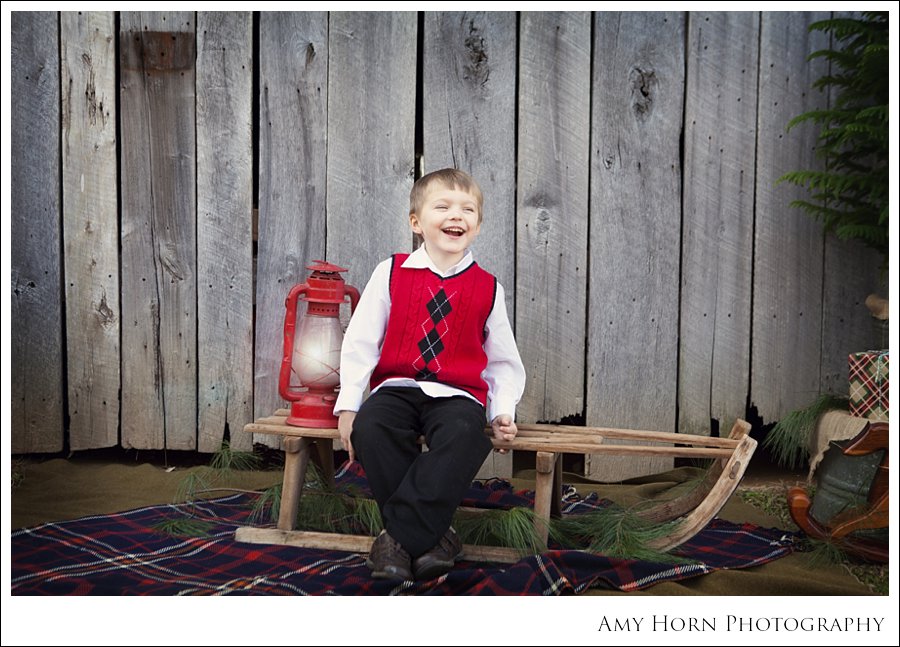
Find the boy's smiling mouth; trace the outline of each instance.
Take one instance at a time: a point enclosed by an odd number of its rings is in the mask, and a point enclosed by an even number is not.
[[[442,232],[452,237],[459,237],[463,236],[465,232],[462,228],[456,227],[449,227],[442,229]]]

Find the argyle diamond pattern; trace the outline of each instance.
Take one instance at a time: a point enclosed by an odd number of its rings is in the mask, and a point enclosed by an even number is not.
[[[449,329],[445,320],[446,316],[452,311],[450,300],[442,286],[425,305],[429,316],[422,324],[422,328],[425,335],[418,343],[420,357],[413,366],[417,369],[416,379],[423,381],[436,381],[440,366],[438,356],[444,349],[441,338]],[[417,366],[421,361],[422,367]]]

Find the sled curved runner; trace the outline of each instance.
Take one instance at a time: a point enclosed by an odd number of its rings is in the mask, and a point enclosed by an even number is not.
[[[703,529],[723,507],[740,482],[758,443],[749,436],[750,424],[737,419],[727,439],[678,433],[544,424],[521,424],[516,438],[510,442],[491,439],[495,448],[535,452],[536,479],[535,486],[535,528],[543,546],[547,545],[550,515],[559,516],[561,499],[561,461],[563,453],[647,456],[652,455],[714,459],[713,463],[698,486],[677,498],[659,503],[638,513],[644,518],[656,523],[678,520],[671,532],[648,547],[666,552],[687,541]],[[333,479],[332,441],[339,438],[338,430],[287,426],[285,421],[289,411],[279,410],[272,416],[259,419],[245,426],[244,432],[284,436],[285,464],[278,528],[241,527],[236,531],[236,540],[251,543],[269,543],[360,552],[368,552],[374,537],[295,530],[301,492],[313,444],[317,450],[317,461],[325,479]],[[515,549],[465,545],[462,556],[473,561],[516,562],[522,557]],[[626,441],[626,444],[610,444],[607,440]]]

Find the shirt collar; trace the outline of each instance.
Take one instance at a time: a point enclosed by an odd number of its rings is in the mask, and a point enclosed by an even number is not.
[[[428,269],[434,273],[444,278],[457,274],[469,267],[474,261],[471,251],[467,250],[460,262],[452,266],[444,273],[436,267],[427,253],[423,242],[418,249],[409,255],[402,265],[403,268],[422,269]]]

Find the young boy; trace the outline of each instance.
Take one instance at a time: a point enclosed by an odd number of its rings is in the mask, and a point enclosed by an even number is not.
[[[450,525],[455,511],[493,445],[485,432],[487,406],[494,438],[510,440],[516,436],[515,407],[524,389],[525,374],[505,308],[504,291],[496,278],[474,263],[468,248],[479,232],[482,218],[483,194],[473,178],[457,169],[442,169],[416,180],[410,195],[409,225],[425,241],[414,254],[397,254],[377,265],[348,326],[341,353],[341,389],[335,406],[342,442],[352,461],[357,457],[365,470],[386,529],[375,540],[367,561],[374,578],[425,580],[439,576],[452,568],[461,550],[461,542]],[[423,453],[416,439],[423,435],[428,451]],[[371,395],[363,402],[365,387],[371,387]]]

